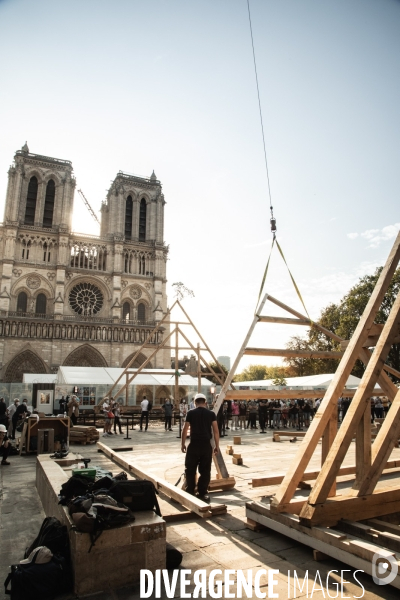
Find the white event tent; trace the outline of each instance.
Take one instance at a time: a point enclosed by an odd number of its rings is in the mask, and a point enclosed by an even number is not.
[[[124,371],[124,368],[108,367],[78,367],[60,366],[56,378],[56,385],[113,385]],[[170,369],[165,369],[165,373],[161,374],[159,369],[145,369],[138,375],[137,375],[132,383],[135,385],[151,385],[158,386],[163,385],[170,386],[175,384],[175,371]],[[193,387],[197,386],[197,379],[179,370],[179,385]],[[201,377],[201,385],[205,387],[211,387],[213,384],[207,379]],[[125,382],[121,379],[121,385]]]
[[[239,389],[263,389],[267,390],[285,388],[285,389],[314,390],[326,390],[330,384],[335,374],[319,374],[300,377],[289,377],[285,378],[286,384],[283,386],[274,385],[272,379],[265,380],[245,381],[237,381],[233,383]],[[358,387],[361,381],[361,379],[355,376],[351,375],[347,378],[346,387],[348,389],[354,389]],[[374,389],[380,389],[379,384]]]

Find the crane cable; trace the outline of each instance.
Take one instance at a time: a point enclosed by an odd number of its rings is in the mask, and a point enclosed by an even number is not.
[[[262,113],[256,59],[253,34],[250,7],[250,1],[247,0],[250,33],[252,48],[256,85],[259,109],[260,120],[263,144],[266,174],[271,217],[270,219],[271,231],[273,235],[272,245],[262,280],[259,295],[257,300],[256,311],[260,301],[267,275],[273,248],[275,243],[284,262],[287,268],[294,287],[308,317],[312,322],[298,287],[288,265],[280,245],[276,237],[277,228],[276,225],[276,219],[274,218],[272,202],[268,164]]]

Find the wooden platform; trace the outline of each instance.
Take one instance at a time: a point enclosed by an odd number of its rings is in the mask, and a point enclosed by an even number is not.
[[[248,526],[251,530],[266,528],[280,533],[308,546],[321,553],[338,560],[356,569],[362,570],[370,575],[374,575],[373,568],[374,557],[378,554],[389,564],[394,560],[398,567],[398,573],[390,585],[400,590],[400,526],[380,519],[373,519],[362,522],[343,520],[333,528],[314,526],[310,528],[302,525],[299,516],[292,514],[271,512],[269,504],[258,502],[247,502],[246,507],[246,515],[248,522]]]

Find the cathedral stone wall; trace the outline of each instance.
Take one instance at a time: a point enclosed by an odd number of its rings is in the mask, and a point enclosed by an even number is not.
[[[71,162],[30,153],[26,144],[16,155],[10,169],[3,225],[0,229],[0,381],[20,381],[23,372],[55,372],[60,365],[120,367],[126,365],[164,315],[167,308],[166,283],[166,264],[168,249],[163,240],[164,208],[165,202],[161,186],[154,173],[147,179],[120,172],[116,177],[101,208],[101,224],[100,237],[71,232],[74,192],[76,185]],[[150,364],[153,368],[170,368],[170,350],[158,352]],[[135,361],[137,367],[153,352],[151,346],[162,341],[163,333],[161,329]]]

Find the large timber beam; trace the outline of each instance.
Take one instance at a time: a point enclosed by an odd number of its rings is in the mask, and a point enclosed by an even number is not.
[[[128,472],[132,474],[139,479],[145,479],[151,481],[159,492],[176,501],[189,510],[197,514],[203,518],[208,518],[216,514],[226,513],[227,509],[226,505],[209,505],[181,489],[170,483],[164,479],[157,476],[149,471],[134,464],[133,457],[128,458],[123,454],[116,452],[101,442],[97,442],[98,449],[115,462],[124,468]]]

